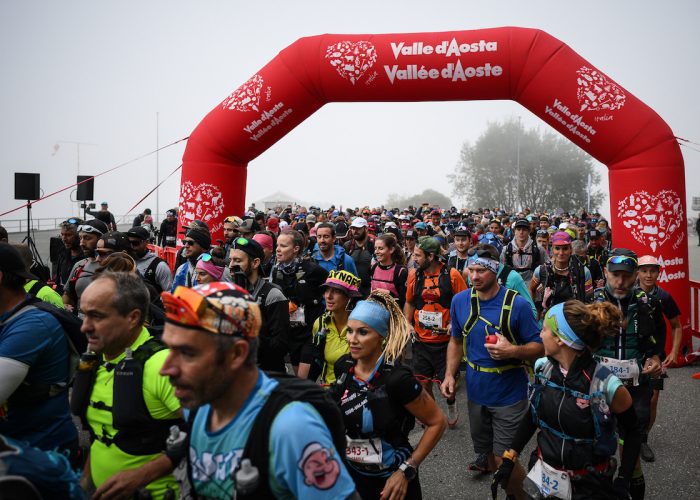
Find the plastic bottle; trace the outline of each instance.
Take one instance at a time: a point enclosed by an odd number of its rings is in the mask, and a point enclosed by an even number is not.
[[[257,489],[259,481],[259,472],[257,467],[253,466],[250,459],[245,458],[241,463],[240,468],[236,471],[234,476],[237,495],[251,495]]]

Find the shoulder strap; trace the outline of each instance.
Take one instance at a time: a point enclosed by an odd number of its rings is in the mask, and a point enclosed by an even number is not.
[[[35,298],[37,295],[44,286],[48,286],[43,281],[37,280],[28,291],[27,293]]]
[[[132,355],[134,359],[138,360],[139,362],[144,363],[151,357],[156,353],[162,350],[166,349],[166,347],[161,341],[154,337],[150,337],[145,343],[140,346],[134,351]]]
[[[467,320],[464,325],[462,332],[463,337],[466,339],[470,333],[477,321],[480,314],[480,306],[479,301],[476,290],[472,287],[471,291],[470,300],[470,314]]]
[[[514,344],[518,344],[510,328],[510,321],[512,314],[513,307],[517,292],[511,289],[506,289],[503,305],[501,309],[501,313],[499,323],[501,330],[509,339]]]
[[[512,266],[513,264],[513,242],[509,242],[506,247],[505,256],[504,261],[505,259],[505,263]]]

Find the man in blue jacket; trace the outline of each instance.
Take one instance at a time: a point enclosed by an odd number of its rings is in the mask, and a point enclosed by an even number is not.
[[[321,223],[317,228],[316,234],[317,242],[312,254],[312,258],[316,261],[318,265],[325,269],[329,272],[333,270],[346,270],[357,276],[358,275],[355,263],[351,256],[347,255],[343,247],[334,244],[335,240],[335,229],[332,223]]]

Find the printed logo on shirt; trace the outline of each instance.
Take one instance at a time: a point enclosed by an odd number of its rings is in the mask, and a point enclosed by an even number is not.
[[[306,445],[298,462],[298,466],[304,474],[304,482],[308,486],[323,490],[331,489],[335,485],[340,473],[340,467],[333,451],[324,447],[320,442],[313,442]]]

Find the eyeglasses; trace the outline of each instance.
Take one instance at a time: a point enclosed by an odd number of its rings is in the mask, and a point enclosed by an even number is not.
[[[211,254],[207,253],[202,253],[198,258],[198,260],[200,260],[204,262],[208,262],[210,261],[212,257]]]
[[[78,231],[81,232],[96,234],[101,236],[104,233],[98,229],[90,225],[81,225],[78,227]]]
[[[635,258],[628,256],[621,255],[619,256],[613,256],[608,259],[607,264],[625,264],[629,262],[633,263],[635,267],[636,265],[637,267],[638,262]]]
[[[183,245],[186,246],[191,246],[197,243],[197,242],[193,240],[189,240],[185,239],[184,241],[183,239]]]

